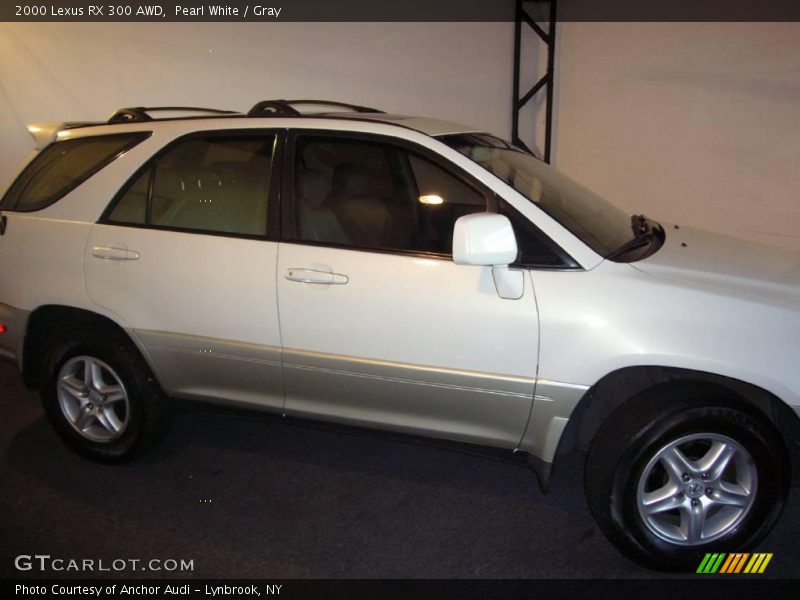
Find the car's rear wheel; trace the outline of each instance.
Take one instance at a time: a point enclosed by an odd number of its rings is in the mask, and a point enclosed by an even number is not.
[[[103,443],[113,442],[123,436],[131,419],[131,404],[126,387],[114,369],[101,360],[93,356],[79,355],[69,359],[61,366],[56,379],[56,392],[62,415],[77,433],[92,442]]]
[[[752,547],[770,531],[781,512],[789,488],[789,467],[785,446],[775,427],[757,412],[714,388],[682,385],[643,393],[615,412],[598,434],[587,457],[585,479],[587,497],[591,511],[606,537],[630,558],[652,567],[668,570],[696,568],[706,552],[731,552]]]
[[[130,340],[121,334],[104,328],[87,328],[59,336],[51,345],[47,354],[40,392],[46,413],[57,432],[68,445],[85,456],[104,462],[117,462],[129,459],[150,447],[164,435],[171,421],[171,402],[163,393],[145,362]]]

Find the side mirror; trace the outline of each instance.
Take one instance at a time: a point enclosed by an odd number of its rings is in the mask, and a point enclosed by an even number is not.
[[[453,239],[453,261],[459,265],[491,266],[493,278],[498,295],[505,299],[520,299],[524,292],[524,276],[522,271],[509,269],[508,265],[514,262],[518,255],[518,248],[513,228],[508,218],[503,215],[488,213],[477,213],[460,217],[455,223]]]
[[[453,259],[456,264],[463,265],[498,266],[506,266],[515,261],[518,253],[518,249],[513,229],[508,218],[503,215],[488,213],[475,213],[458,218],[455,224],[453,239]]]

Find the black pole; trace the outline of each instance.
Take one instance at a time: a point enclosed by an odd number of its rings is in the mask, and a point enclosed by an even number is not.
[[[555,74],[554,73],[556,34],[557,4],[557,0],[550,0],[550,21],[548,51],[548,62],[547,73],[548,77],[547,90],[547,99],[545,123],[545,138],[544,161],[550,165],[551,159],[552,125]]]
[[[519,93],[521,58],[521,38],[522,12],[522,0],[516,0],[515,13],[514,55],[514,68],[512,98],[512,143],[516,144],[521,141],[519,137]]]

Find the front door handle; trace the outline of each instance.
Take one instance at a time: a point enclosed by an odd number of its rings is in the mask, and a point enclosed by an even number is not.
[[[349,277],[344,275],[322,270],[305,268],[288,268],[285,273],[285,277],[287,280],[304,283],[330,285],[343,285],[348,283]]]
[[[137,252],[122,248],[105,246],[94,246],[93,248],[92,255],[97,258],[121,261],[134,260],[138,260],[141,255]]]

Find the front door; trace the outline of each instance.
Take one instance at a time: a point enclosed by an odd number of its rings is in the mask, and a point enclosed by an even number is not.
[[[487,210],[487,194],[465,174],[453,170],[429,152],[377,138],[311,133],[297,135],[287,160],[295,161],[286,196],[284,220],[296,239],[280,245],[278,264],[278,297],[288,413],[514,448],[522,436],[531,409],[537,361],[538,331],[536,304],[528,273],[523,298],[505,301],[497,295],[490,268],[458,266],[450,258],[454,220],[463,215]]]

